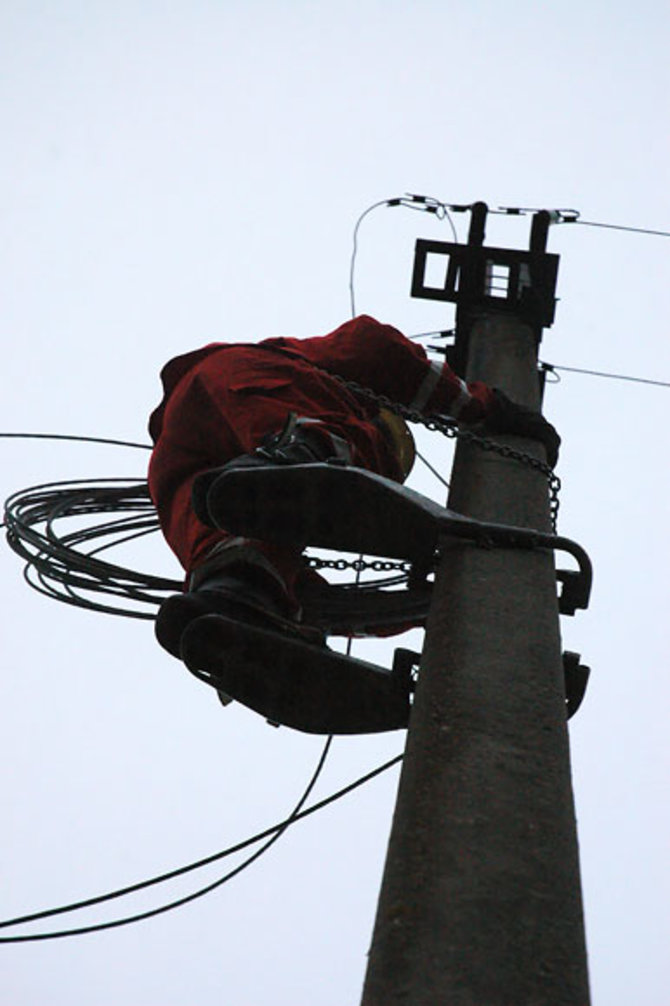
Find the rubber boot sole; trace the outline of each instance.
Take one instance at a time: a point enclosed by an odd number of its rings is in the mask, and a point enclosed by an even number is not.
[[[410,710],[410,675],[388,670],[282,633],[238,622],[220,615],[205,615],[190,624],[182,637],[181,656],[188,669],[199,678],[273,723],[314,734],[348,734],[373,733],[406,728]]]

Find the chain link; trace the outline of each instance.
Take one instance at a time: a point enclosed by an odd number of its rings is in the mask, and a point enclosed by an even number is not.
[[[400,572],[408,575],[413,565],[408,561],[373,560],[369,561],[360,558],[353,560],[340,559],[330,560],[319,557],[308,557],[307,564],[314,569],[332,569],[340,571],[351,570],[358,572],[363,572],[367,570],[372,570],[376,572]]]
[[[420,425],[432,432],[438,432],[448,438],[460,440],[474,445],[483,450],[493,452],[539,471],[547,479],[552,530],[556,535],[558,514],[560,504],[559,495],[562,482],[550,466],[529,454],[499,443],[474,431],[461,429],[454,420],[434,415],[428,416],[369,388],[311,363],[312,367],[325,373],[339,384],[356,396],[363,397],[392,412],[408,422]],[[359,572],[370,570],[381,572],[400,572],[408,575],[413,565],[409,562],[395,562],[380,560],[367,561],[361,558],[354,560],[330,560],[317,557],[308,557],[307,562],[310,567],[316,569],[352,570]]]
[[[472,431],[459,428],[455,421],[433,415],[427,416],[417,410],[394,401],[387,396],[376,392],[354,381],[346,379],[329,371],[323,371],[352,393],[366,398],[398,415],[406,421],[423,426],[430,431],[440,433],[448,438],[457,439],[474,445],[483,450],[493,452],[539,471],[547,479],[549,494],[550,517],[554,534],[557,530],[558,513],[560,504],[559,495],[561,487],[560,479],[549,465],[527,453],[502,444]]]

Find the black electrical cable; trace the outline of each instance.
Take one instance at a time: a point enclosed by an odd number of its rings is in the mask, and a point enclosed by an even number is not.
[[[180,591],[183,587],[179,580],[144,573],[102,560],[98,554],[111,547],[157,531],[159,523],[145,480],[111,478],[42,484],[14,493],[5,501],[4,516],[8,544],[25,562],[24,577],[33,588],[54,599],[99,612],[153,620],[156,608],[168,594]],[[56,525],[74,518],[76,530],[62,535]],[[114,598],[113,604],[103,602],[101,594]],[[99,521],[100,514],[109,514],[111,519]],[[82,527],[82,518],[89,521]]]
[[[331,736],[326,741],[315,770],[306,788],[296,806],[287,819],[273,831],[268,841],[241,864],[223,877],[196,892],[181,898],[164,906],[108,923],[102,923],[91,926],[45,934],[34,934],[30,936],[11,938],[2,938],[1,942],[12,942],[44,939],[75,935],[116,927],[157,915],[192,901],[211,891],[243,870],[271,847],[291,824],[310,794],[321,772],[332,742]],[[54,911],[48,911],[44,913],[38,913],[31,918],[58,913]]]
[[[222,877],[191,894],[178,899],[163,906],[107,923],[101,923],[69,930],[29,935],[21,937],[1,937],[0,942],[23,942],[58,938],[115,928],[149,918],[181,906],[205,895],[234,877],[262,855],[277,841],[295,819],[316,783],[324,765],[332,742],[331,736],[326,741],[317,765],[307,786],[296,806],[287,819],[274,829],[269,839],[264,845],[231,871]]]
[[[174,592],[182,586],[176,581],[144,575],[93,558],[102,551],[152,532],[159,527],[145,482],[118,478],[100,480],[96,486],[89,480],[44,484],[13,494],[5,504],[8,543],[27,561],[24,576],[31,586],[52,597],[100,611],[150,618],[155,616],[118,609],[82,598],[78,590],[99,591],[146,603],[160,604],[160,598],[143,592],[144,587]],[[385,764],[305,811],[301,811],[323,767],[332,739],[329,737],[309,785],[292,813],[285,821],[235,846],[187,866],[125,888],[69,905],[0,922],[1,929],[85,908],[162,883],[239,851],[268,837],[268,841],[236,868],[202,889],[160,907],[110,922],[49,933],[0,938],[0,942],[10,943],[52,939],[115,928],[158,915],[203,896],[234,877],[270,848],[292,823],[338,799],[398,762],[402,755]],[[80,529],[62,537],[55,531],[54,524],[60,518],[138,509],[142,516],[124,517]],[[106,438],[54,434],[0,433],[4,437],[77,441],[150,449],[148,445]],[[73,548],[111,535],[113,539],[86,552]],[[34,530],[34,524],[44,524],[43,533]]]
[[[99,553],[159,530],[159,522],[145,481],[109,478],[95,481],[85,480],[44,484],[14,493],[5,503],[5,525],[8,544],[25,563],[23,574],[27,583],[37,591],[55,600],[101,613],[151,620],[155,618],[157,608],[167,596],[183,590],[183,581],[145,573],[103,560]],[[367,588],[391,586],[387,577],[365,583]],[[74,523],[77,530],[67,533],[60,531],[63,521]],[[323,560],[311,555],[306,562],[317,565]],[[100,520],[100,514],[113,515],[107,520]],[[85,526],[81,526],[82,518],[89,520]],[[132,516],[116,516],[130,512]]]
[[[267,837],[272,836],[265,845],[232,871],[203,888],[189,895],[155,909],[109,922],[68,930],[9,937],[0,937],[0,943],[10,943],[40,941],[94,932],[130,924],[166,912],[203,896],[234,877],[260,856],[293,824],[320,810],[358,788],[402,761],[403,755],[397,756],[308,808],[301,809],[313,787],[323,766],[332,738],[329,738],[324,747],[319,763],[305,792],[289,817],[282,822],[230,848],[184,867],[125,888],[69,905],[34,913],[0,922],[0,928],[6,928],[81,909],[130,894],[177,877],[235,853]]]
[[[152,450],[152,445],[144,443],[132,442],[115,439],[75,435],[16,432],[0,432],[0,438],[7,438],[40,439],[96,443],[134,448],[148,450]]]

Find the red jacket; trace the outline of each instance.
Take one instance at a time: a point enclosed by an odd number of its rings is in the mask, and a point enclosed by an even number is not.
[[[392,478],[402,478],[396,453],[377,419],[379,409],[374,401],[356,395],[329,376],[331,372],[427,414],[442,413],[473,423],[485,416],[492,400],[491,390],[481,383],[465,384],[446,364],[431,362],[422,347],[404,337],[397,329],[361,315],[325,336],[304,339],[270,338],[256,344],[213,344],[171,360],[162,371],[164,398],[150,418],[149,429],[155,445],[149,469],[149,484],[165,536],[187,571],[195,568],[223,534],[199,524],[189,503],[192,480],[200,473],[256,448],[265,436],[281,429],[290,411],[322,421],[330,431],[344,438],[352,447],[354,463]]]
[[[484,417],[491,402],[491,390],[479,381],[467,384],[456,375],[447,364],[430,360],[422,346],[409,340],[392,326],[382,324],[365,314],[345,323],[329,334],[305,339],[286,337],[268,338],[256,344],[214,343],[170,360],[161,372],[164,394],[163,401],[150,418],[149,431],[155,443],[160,433],[166,404],[173,390],[185,375],[209,356],[224,349],[235,347],[240,357],[257,346],[286,351],[294,359],[297,371],[310,371],[309,363],[346,379],[354,381],[394,400],[428,414],[443,413],[468,422],[475,422]]]

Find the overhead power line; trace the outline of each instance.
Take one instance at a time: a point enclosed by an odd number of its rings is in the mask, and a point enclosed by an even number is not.
[[[573,222],[581,225],[612,230],[656,236],[666,237],[670,237],[670,232],[666,231],[614,224],[611,224],[578,219],[573,221],[562,221],[565,222]]]
[[[349,274],[350,305],[352,317],[356,315],[355,288],[355,268],[358,249],[358,233],[363,220],[373,211],[382,207],[394,207],[401,206],[408,209],[431,213],[439,219],[446,219],[451,229],[454,242],[458,244],[458,236],[451,214],[469,212],[473,204],[454,203],[441,200],[435,197],[405,192],[405,195],[376,201],[362,212],[354,225]],[[628,233],[635,233],[650,236],[670,237],[670,231],[604,222],[582,220],[580,210],[560,208],[547,210],[552,224],[573,224]],[[488,209],[489,214],[515,216],[540,212],[540,208],[522,207],[507,207],[501,206],[496,209]]]
[[[582,368],[551,364],[542,362],[541,367],[546,371],[564,371],[599,377],[664,387],[670,387],[670,382],[662,381],[634,376],[605,372]]]

